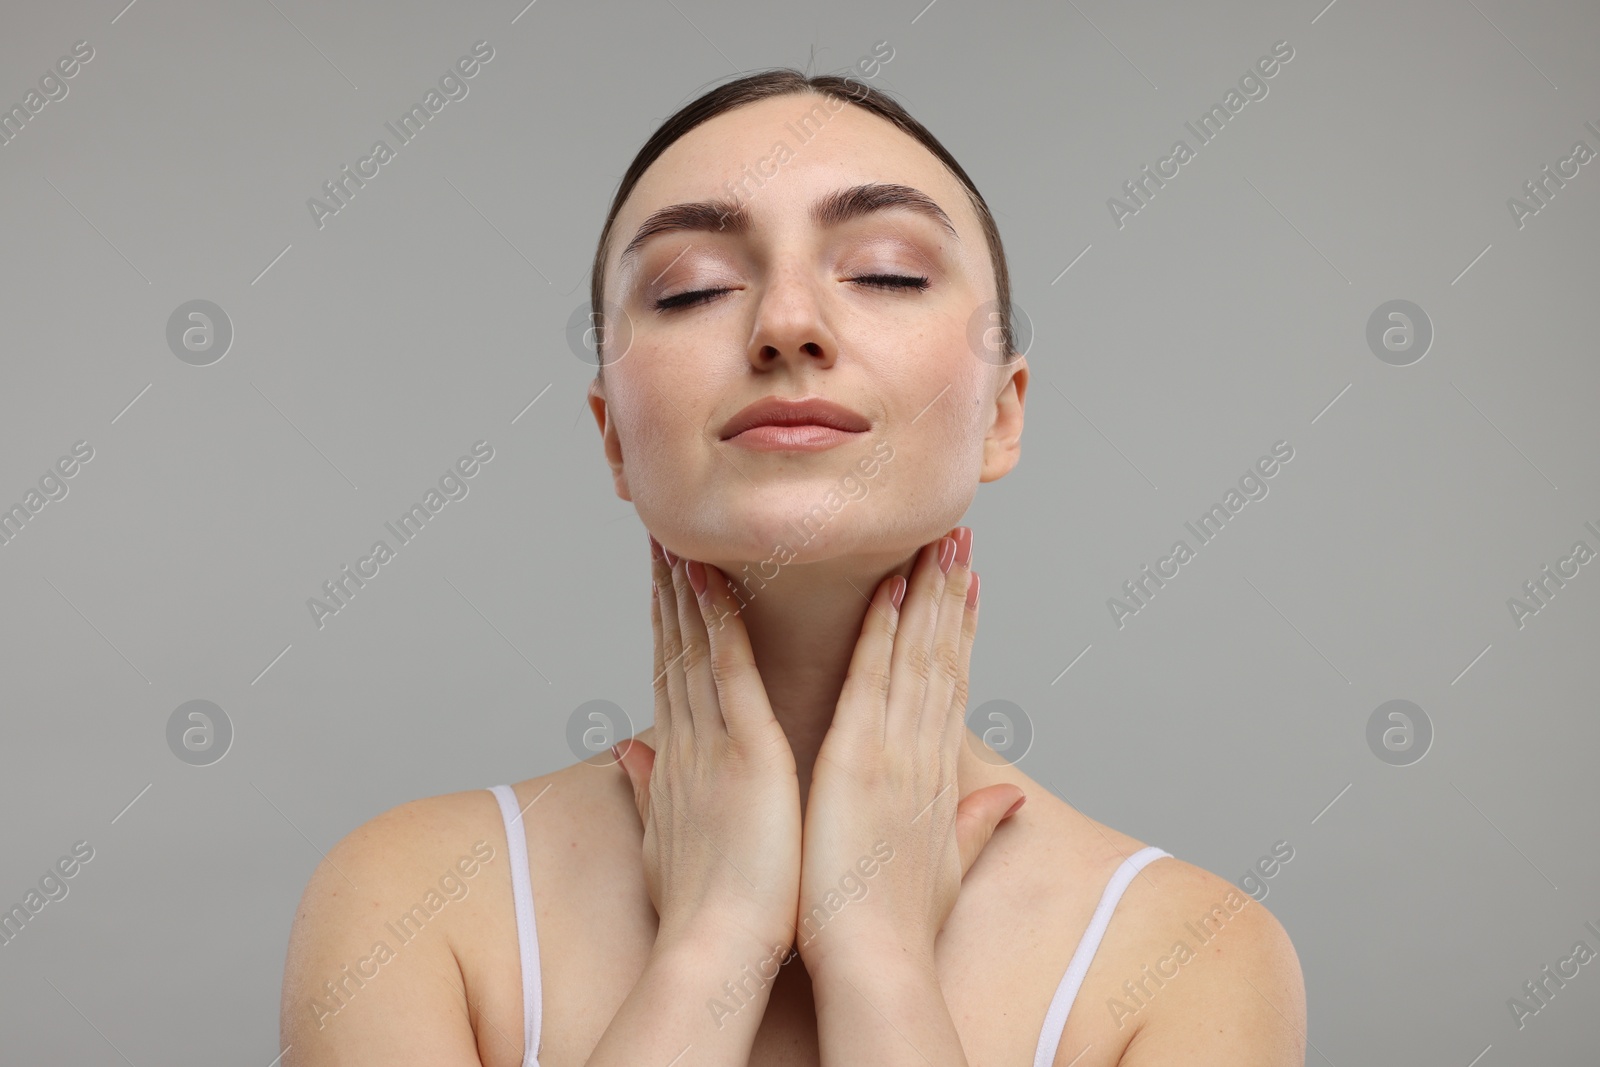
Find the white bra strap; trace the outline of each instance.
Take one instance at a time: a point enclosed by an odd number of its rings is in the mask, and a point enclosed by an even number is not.
[[[541,1031],[542,995],[537,932],[525,834],[516,796],[510,785],[502,784],[491,788],[498,801],[505,826],[514,900],[522,979],[525,1048],[522,1067],[538,1067],[537,1056]]]
[[[1034,1067],[1052,1067],[1070,1010],[1123,892],[1142,868],[1150,862],[1170,854],[1155,846],[1147,846],[1124,859],[1110,878],[1085,932],[1058,986],[1046,1016],[1033,1062]]]

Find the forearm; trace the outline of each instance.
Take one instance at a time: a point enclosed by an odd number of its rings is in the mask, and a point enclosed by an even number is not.
[[[773,974],[783,957],[779,948],[752,951],[739,943],[714,941],[709,938],[695,942],[657,943],[641,976],[615,1015],[587,1061],[587,1067],[633,1067],[644,1062],[666,1064],[691,1049],[690,1061],[710,1067],[745,1067],[772,988],[770,979],[762,980],[761,973]]]
[[[863,1062],[892,1067],[967,1067],[968,1062],[933,965],[899,960],[891,963],[880,960],[834,961],[811,975],[818,1022],[820,1061],[823,1067],[850,1067]]]

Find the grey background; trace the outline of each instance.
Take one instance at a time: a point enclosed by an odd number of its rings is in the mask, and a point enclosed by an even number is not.
[[[1095,817],[1236,881],[1280,839],[1295,848],[1264,900],[1293,936],[1307,979],[1311,1063],[1570,1064],[1594,1059],[1600,963],[1591,963],[1519,1031],[1506,1002],[1600,923],[1595,693],[1600,563],[1590,563],[1519,630],[1506,601],[1600,522],[1594,321],[1600,162],[1590,163],[1520,229],[1506,202],[1581,139],[1600,150],[1600,13],[1574,2],[1055,3],[752,7],[737,3],[202,4],[5,5],[0,100],[9,108],[81,38],[96,54],[0,154],[1,504],[9,508],[79,439],[95,456],[0,554],[0,648],[4,649],[0,901],[9,908],[79,839],[95,856],[0,955],[0,1058],[6,1063],[261,1064],[278,1056],[278,1004],[287,928],[319,853],[379,811],[417,797],[517,780],[568,764],[567,717],[595,698],[650,720],[646,543],[631,507],[614,496],[583,395],[592,371],[566,344],[610,194],[640,143],[678,105],[740,71],[783,64],[843,74],[882,40],[895,52],[872,83],[896,94],[960,159],[995,209],[1034,342],[1023,463],[973,505],[986,620],[973,657],[973,698],[1021,705],[1038,735],[1022,766]],[[320,631],[305,604],[481,438],[496,451],[470,486]],[[1280,439],[1296,450],[1269,487],[1121,630],[1105,605]],[[495,50],[469,86],[319,231],[305,205],[479,39]],[[1283,39],[1295,58],[1120,230],[1106,203]],[[165,342],[168,316],[194,298],[218,303],[236,330],[230,352],[206,368],[180,362]],[[1367,317],[1392,298],[1417,302],[1436,330],[1425,358],[1396,368],[1367,348]],[[168,717],[195,698],[224,708],[236,734],[224,760],[195,768],[167,748]],[[1398,697],[1420,705],[1436,732],[1426,759],[1388,766],[1365,740],[1373,709]]]

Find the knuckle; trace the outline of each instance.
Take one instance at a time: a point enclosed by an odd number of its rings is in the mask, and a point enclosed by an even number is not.
[[[682,669],[686,674],[696,669],[700,664],[708,659],[708,647],[706,642],[697,637],[688,637],[683,640],[683,654],[681,660]]]
[[[727,650],[720,650],[710,657],[710,668],[712,679],[719,692],[725,692],[736,683],[740,675],[740,665]]]
[[[960,679],[961,671],[958,651],[954,646],[942,644],[934,649],[932,657],[940,672],[945,678],[953,682]]]
[[[846,676],[845,687],[850,692],[859,694],[875,702],[886,700],[890,688],[891,672],[886,664],[873,663],[852,671]]]
[[[931,655],[927,649],[917,646],[908,649],[906,664],[916,677],[920,680],[926,681],[931,673]]]

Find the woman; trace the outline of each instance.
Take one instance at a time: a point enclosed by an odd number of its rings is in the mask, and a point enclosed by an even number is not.
[[[1290,1065],[1303,1063],[1304,993],[1297,957],[1277,920],[1222,879],[1087,818],[991,751],[965,727],[968,664],[979,611],[972,531],[955,527],[981,483],[1002,477],[1018,462],[1028,368],[1011,341],[1009,283],[995,222],[969,178],[932,136],[887,96],[850,80],[775,69],[720,86],[678,111],[648,141],[620,183],[596,256],[590,296],[605,329],[590,400],[619,497],[633,502],[649,532],[656,724],[610,753],[518,784],[415,801],[382,814],[340,841],[310,880],[291,939],[282,1010],[285,1066],[416,1063],[433,1067],[718,1064]]]

